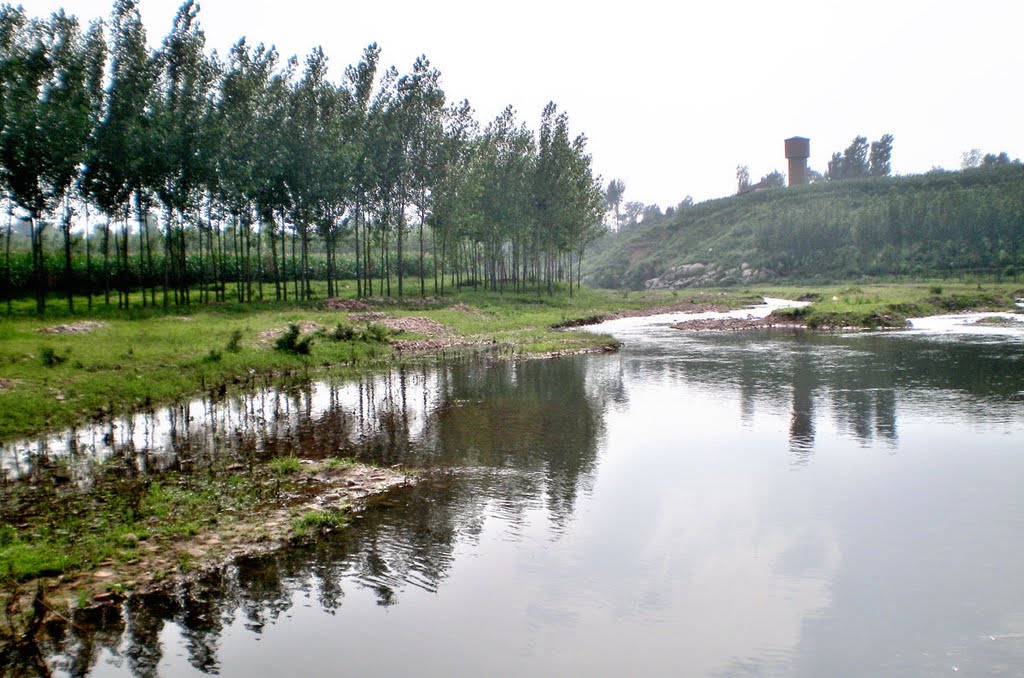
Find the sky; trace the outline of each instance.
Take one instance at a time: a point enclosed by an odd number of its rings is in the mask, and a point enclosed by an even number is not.
[[[586,134],[595,169],[604,179],[621,178],[626,186],[625,200],[668,207],[691,195],[697,202],[735,193],[737,165],[747,165],[754,181],[773,170],[786,171],[783,139],[797,135],[811,138],[810,168],[823,172],[833,151],[842,151],[857,134],[874,141],[886,133],[894,134],[892,166],[896,174],[922,173],[936,167],[959,169],[963,152],[973,148],[1024,157],[1024,50],[1020,45],[1024,3],[1019,0],[906,0],[647,1],[596,3],[529,0],[494,2],[451,0],[328,2],[321,0],[205,0],[199,19],[209,48],[224,53],[243,35],[251,43],[274,44],[283,55],[302,57],[321,45],[332,63],[332,79],[339,80],[346,65],[358,62],[365,46],[376,41],[382,49],[381,62],[408,73],[416,57],[424,53],[442,74],[442,85],[451,101],[469,99],[483,125],[511,104],[530,128],[537,129],[543,105],[552,100],[568,115],[572,132]],[[108,16],[113,0],[22,0],[28,14],[42,17],[61,7],[83,20]],[[140,0],[140,9],[154,47],[169,31],[179,0]]]

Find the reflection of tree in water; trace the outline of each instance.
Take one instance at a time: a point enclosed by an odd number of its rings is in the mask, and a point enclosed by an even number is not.
[[[326,390],[268,394],[246,407],[246,421],[263,422],[235,431],[233,446],[254,455],[351,453],[381,463],[404,463],[428,468],[422,481],[413,487],[396,489],[373,501],[351,528],[303,547],[238,562],[234,567],[166,595],[134,599],[114,623],[86,628],[69,627],[50,637],[45,651],[52,665],[66,667],[71,675],[85,675],[106,649],[126,660],[134,676],[154,676],[163,654],[160,637],[168,622],[178,627],[192,666],[206,673],[218,671],[218,648],[225,629],[237,617],[254,634],[289,610],[297,592],[314,593],[325,611],[342,607],[346,581],[374,590],[380,605],[396,605],[407,585],[437,591],[451,567],[457,543],[477,540],[488,520],[500,519],[512,535],[522,529],[528,509],[544,509],[556,527],[568,523],[581,488],[590,487],[602,428],[602,393],[613,399],[616,389],[588,389],[583,360],[507,362],[470,360],[441,367],[415,366]],[[276,415],[291,419],[278,438],[267,436]]]
[[[635,361],[634,371],[663,373],[714,389],[737,388],[740,397],[741,419],[749,423],[758,404],[768,407],[790,401],[790,446],[798,462],[807,461],[815,444],[815,418],[830,411],[839,429],[865,445],[877,439],[893,445],[898,438],[898,409],[900,399],[934,404],[936,408],[947,407],[981,420],[1005,418],[1005,402],[1022,388],[1019,356],[1005,345],[971,341],[929,341],[917,337],[883,336],[841,336],[807,333],[791,335],[756,333],[720,333],[697,335],[690,352],[650,363],[641,355]]]

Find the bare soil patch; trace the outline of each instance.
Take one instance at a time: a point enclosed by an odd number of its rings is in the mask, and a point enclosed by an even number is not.
[[[106,326],[106,323],[98,321],[80,321],[74,323],[57,325],[39,329],[39,333],[54,334],[77,334],[93,332]]]
[[[288,330],[288,328],[273,328],[260,332],[257,336],[257,341],[264,344],[269,343],[284,335]],[[306,320],[298,323],[301,333],[306,333],[324,330],[323,326],[313,321]]]
[[[370,309],[369,305],[361,301],[353,299],[330,298],[324,301],[325,308],[329,310],[350,312],[355,311],[365,311]]]
[[[554,329],[562,329],[592,325],[615,319],[633,317],[645,317],[670,313],[690,313],[723,312],[729,311],[733,308],[723,303],[687,300],[669,304],[637,309],[630,309],[613,312],[598,312],[593,315],[567,321],[554,325]],[[760,298],[751,301],[751,305],[760,303]]]
[[[745,318],[701,319],[688,320],[673,324],[671,328],[689,331],[742,331],[754,329],[805,329],[807,324],[800,320],[771,316],[764,318],[756,318],[749,316]]]

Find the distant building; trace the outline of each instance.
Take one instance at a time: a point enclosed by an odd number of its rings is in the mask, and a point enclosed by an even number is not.
[[[810,154],[809,138],[795,136],[785,140],[785,156],[789,162],[789,169],[788,173],[789,181],[789,186],[803,185],[808,183],[808,168],[807,164]]]

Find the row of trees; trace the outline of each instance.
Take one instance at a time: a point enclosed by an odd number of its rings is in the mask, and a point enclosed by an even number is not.
[[[570,135],[567,116],[549,103],[535,134],[508,108],[482,129],[468,102],[449,103],[440,85],[440,72],[421,56],[406,75],[380,65],[380,48],[370,45],[337,83],[330,80],[326,55],[318,47],[301,64],[294,58],[282,61],[275,48],[238,42],[223,59],[207,52],[194,0],[184,3],[159,49],[151,51],[135,0],[116,0],[110,22],[95,21],[86,28],[62,10],[47,19],[30,18],[20,7],[0,7],[0,182],[10,204],[5,253],[5,281],[11,281],[11,234],[15,207],[27,219],[37,311],[44,312],[51,275],[47,274],[44,230],[52,223],[62,232],[68,305],[73,308],[72,260],[82,248],[91,272],[92,245],[80,241],[75,225],[97,213],[115,254],[106,253],[105,270],[112,270],[122,306],[143,282],[142,303],[170,305],[191,303],[197,284],[202,301],[226,296],[226,271],[232,271],[239,299],[264,298],[264,282],[273,282],[275,299],[288,298],[287,272],[291,272],[293,294],[302,300],[311,296],[310,258],[314,249],[325,256],[328,294],[335,294],[338,256],[355,257],[358,294],[405,293],[411,253],[421,296],[427,291],[427,271],[433,271],[432,289],[443,293],[447,272],[460,282],[539,287],[572,278],[587,243],[601,233],[603,188],[593,173],[585,137]]]

